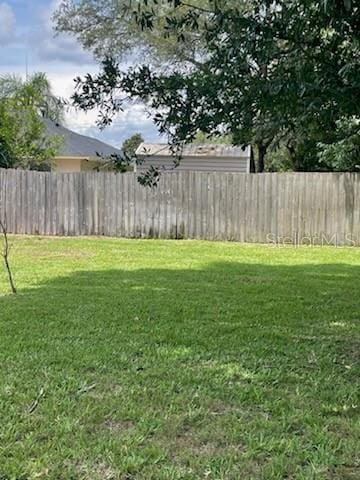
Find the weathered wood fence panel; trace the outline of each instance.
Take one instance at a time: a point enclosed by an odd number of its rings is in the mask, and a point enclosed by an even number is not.
[[[233,240],[243,242],[317,244],[360,245],[360,174],[350,173],[286,173],[240,174],[188,172],[164,173],[157,188],[142,187],[137,181],[135,173],[120,174],[88,172],[84,173],[51,173],[14,170],[0,170],[0,219],[6,217],[9,232],[23,234],[60,235],[100,235],[136,238],[190,238],[216,240]]]

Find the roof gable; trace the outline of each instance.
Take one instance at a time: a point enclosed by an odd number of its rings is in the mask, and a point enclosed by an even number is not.
[[[95,158],[100,159],[99,156],[108,157],[115,154],[119,155],[123,154],[121,150],[114,147],[92,137],[79,134],[59,124],[48,119],[43,119],[48,136],[52,136],[57,135],[63,138],[59,149],[58,156],[71,157]]]

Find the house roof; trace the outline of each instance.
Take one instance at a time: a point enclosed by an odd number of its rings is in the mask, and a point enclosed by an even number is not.
[[[100,161],[99,155],[107,157],[113,154],[122,154],[121,150],[120,150],[92,137],[79,134],[59,124],[48,119],[43,119],[48,135],[51,136],[58,135],[63,137],[57,157],[73,157],[96,158]]]
[[[250,158],[250,146],[233,146],[221,144],[205,144],[199,145],[189,144],[184,147],[182,153],[182,157],[212,157],[227,158],[232,157]],[[138,148],[136,152],[137,156],[165,156],[163,157],[175,156],[167,144],[158,144],[142,143]]]

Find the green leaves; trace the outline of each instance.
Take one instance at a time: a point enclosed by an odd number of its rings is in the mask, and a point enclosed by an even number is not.
[[[350,11],[354,3],[353,0],[343,0],[343,3],[346,10]],[[334,0],[323,0],[324,8],[326,12],[330,6],[330,5],[335,3]]]
[[[34,75],[24,82],[17,77],[7,76],[0,79],[0,166],[5,168],[16,167],[35,169],[49,169],[51,160],[55,156],[62,139],[56,136],[48,138],[44,124],[41,118],[45,117],[56,120],[60,118],[63,110],[62,102],[51,94],[50,85],[44,74],[39,73]]]
[[[320,162],[329,168],[336,171],[360,171],[360,120],[355,118],[344,118],[336,121],[335,140],[333,143],[319,143],[320,148],[319,157]]]
[[[188,2],[169,0],[160,3],[163,8],[155,8],[154,1],[137,2],[137,15],[134,19],[142,29],[165,39],[177,39],[176,61],[155,68],[149,63],[121,72],[114,60],[107,59],[104,64],[104,71],[94,79],[89,77],[80,83],[80,91],[75,98],[76,104],[85,109],[100,107],[102,114],[100,121],[105,126],[130,98],[145,103],[153,113],[153,118],[161,133],[166,135],[171,143],[191,142],[201,131],[208,136],[230,135],[236,143],[246,143],[255,146],[259,154],[258,171],[262,171],[269,149],[278,145],[288,150],[294,170],[316,170],[320,168],[332,168],[330,163],[318,165],[319,144],[330,144],[339,140],[334,134],[336,121],[341,118],[359,118],[360,76],[359,46],[360,16],[359,6],[354,3],[332,2],[323,5],[311,0],[304,2],[297,0],[274,2],[255,0],[251,2],[218,1]],[[193,38],[195,47],[190,49]],[[191,61],[183,60],[189,56]]]
[[[136,133],[124,141],[122,145],[122,151],[130,155],[130,156],[134,156],[136,151],[140,145],[145,141],[140,133]]]

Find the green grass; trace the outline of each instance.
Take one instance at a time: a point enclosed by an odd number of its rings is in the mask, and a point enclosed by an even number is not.
[[[5,273],[0,270],[0,479],[166,480],[319,479],[355,480],[360,478],[359,364],[360,340],[360,249],[281,248],[189,241],[133,241],[102,239],[48,239],[16,237],[12,256],[19,295],[8,295]]]

